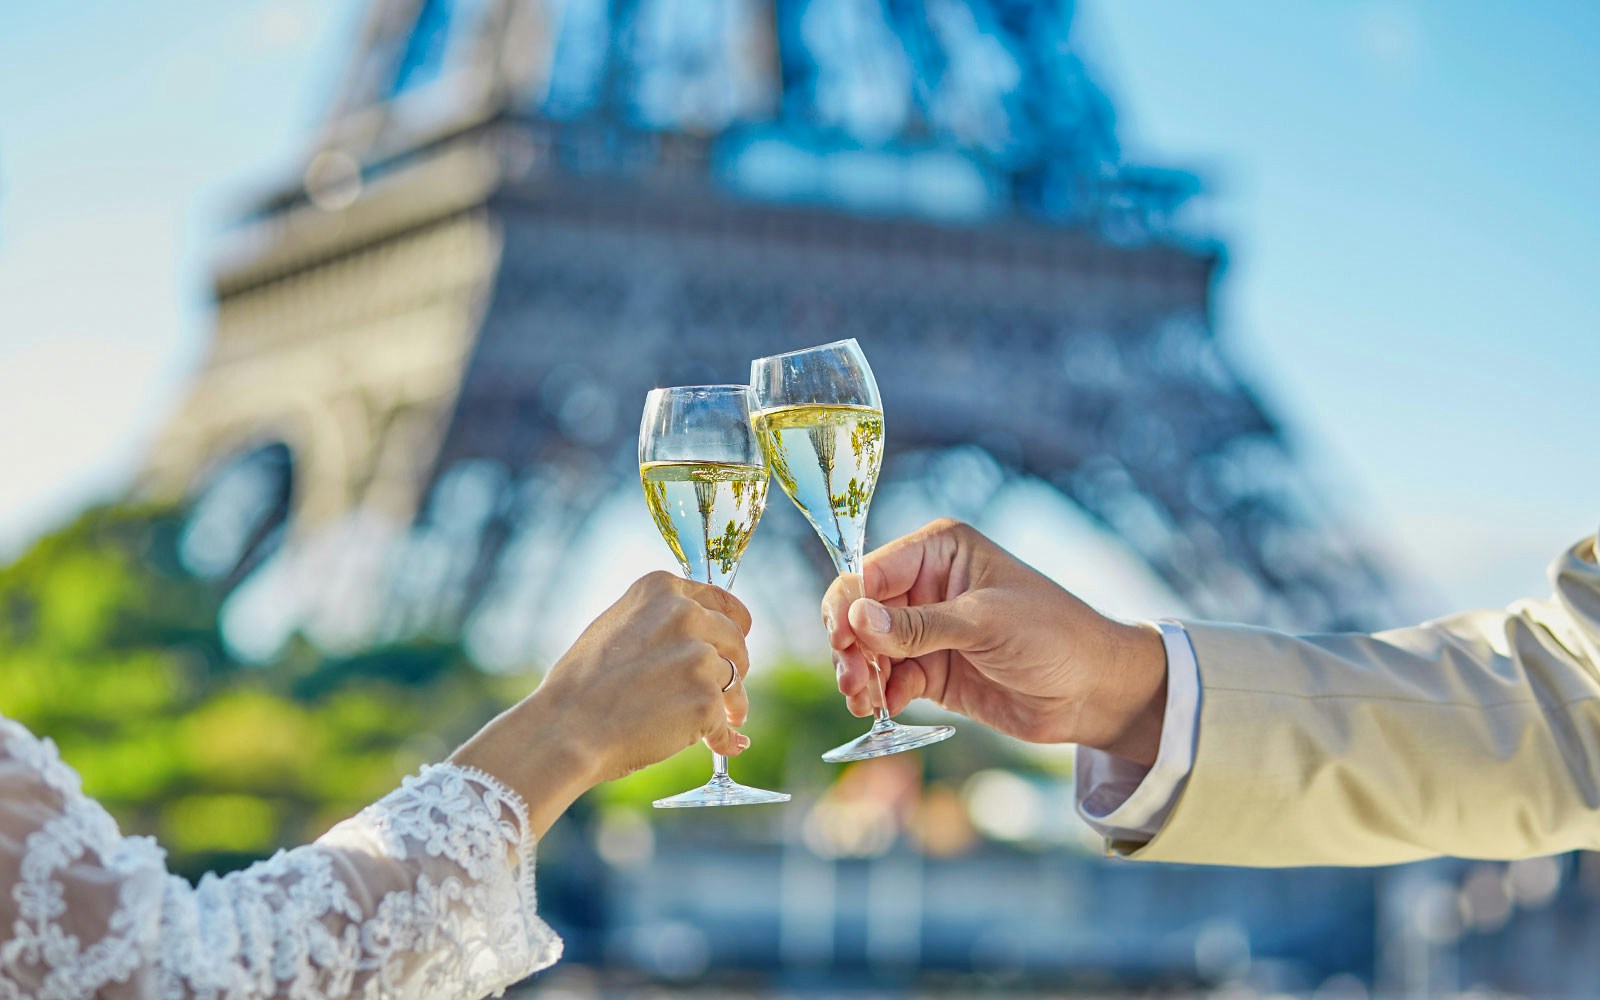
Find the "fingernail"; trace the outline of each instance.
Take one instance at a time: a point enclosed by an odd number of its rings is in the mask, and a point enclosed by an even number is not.
[[[866,604],[866,616],[869,627],[875,632],[887,634],[891,631],[891,621],[888,609],[874,601],[868,600]]]
[[[845,672],[845,665],[838,655],[834,655],[833,659],[833,663],[835,667],[836,678],[841,680]]]
[[[751,741],[749,737],[740,734],[736,739],[736,745],[741,751],[748,748],[751,744]]]
[[[831,633],[834,629],[834,621],[830,611],[824,611],[822,615],[822,620],[825,630]]]

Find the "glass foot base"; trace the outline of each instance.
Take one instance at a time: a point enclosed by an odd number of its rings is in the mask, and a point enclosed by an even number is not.
[[[714,776],[707,784],[698,788],[654,801],[653,806],[660,809],[714,807],[779,803],[789,801],[791,797],[788,793],[776,792],[744,786],[724,776]]]
[[[955,734],[955,729],[947,725],[925,726],[904,726],[890,722],[886,725],[877,725],[865,735],[824,753],[821,760],[831,763],[840,763],[870,759],[923,748],[946,739]]]

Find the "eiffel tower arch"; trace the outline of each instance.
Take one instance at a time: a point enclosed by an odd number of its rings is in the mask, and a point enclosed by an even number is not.
[[[749,357],[854,335],[875,362],[889,418],[889,477],[923,484],[945,506],[979,511],[1002,483],[1022,475],[1049,483],[1110,531],[1199,613],[1305,627],[1353,627],[1389,616],[1392,597],[1383,567],[1313,495],[1279,425],[1218,343],[1210,302],[1223,249],[1186,231],[1183,214],[1199,187],[1187,174],[1126,163],[1116,144],[1113,112],[1074,48],[1071,3],[1036,0],[564,0],[377,0],[303,176],[260,201],[218,253],[216,337],[188,400],[154,450],[144,483],[153,495],[194,498],[202,560],[232,585],[280,549],[301,561],[299,594],[317,608],[329,578],[367,596],[366,633],[459,625],[489,603],[534,608],[546,597],[529,568],[558,560],[603,496],[629,477],[638,402],[651,385],[743,378]],[[329,573],[350,538],[388,548],[361,573]]]

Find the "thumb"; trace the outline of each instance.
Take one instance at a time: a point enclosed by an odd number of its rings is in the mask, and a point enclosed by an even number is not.
[[[934,651],[967,648],[976,635],[976,626],[966,615],[960,597],[952,601],[904,607],[890,607],[865,598],[854,601],[849,610],[850,622],[859,642],[874,652],[900,659],[920,656]]]

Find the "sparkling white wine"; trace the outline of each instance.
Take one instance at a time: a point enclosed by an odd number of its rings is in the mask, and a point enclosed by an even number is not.
[[[678,560],[686,577],[730,588],[741,557],[764,510],[769,482],[768,469],[760,465],[668,461],[641,464],[640,473],[647,504],[659,530]]]
[[[772,408],[758,412],[753,418],[774,477],[819,533],[837,560],[847,553],[859,554],[863,544],[866,518],[881,467],[884,427],[881,409],[855,405],[807,404]]]

